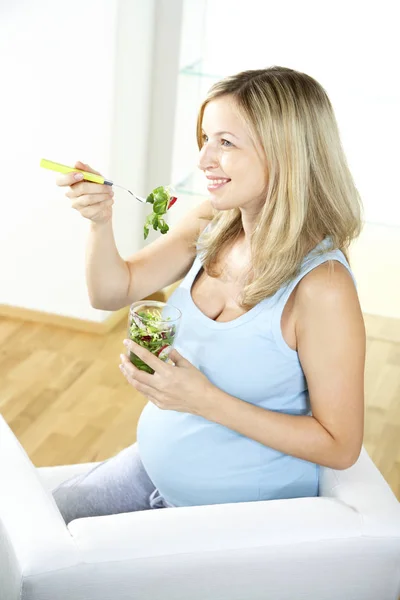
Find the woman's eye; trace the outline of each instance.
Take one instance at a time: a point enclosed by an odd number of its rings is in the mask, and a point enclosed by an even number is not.
[[[234,145],[229,141],[225,139],[221,139],[221,144],[225,147],[230,147]],[[206,134],[202,134],[202,140],[203,144],[207,143],[209,141],[207,136]]]

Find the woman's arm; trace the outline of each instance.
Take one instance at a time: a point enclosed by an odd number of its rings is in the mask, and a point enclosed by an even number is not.
[[[221,424],[265,445],[298,458],[336,469],[348,468],[357,461],[362,447],[364,428],[364,377],[366,338],[363,317],[354,283],[346,268],[336,261],[333,274],[329,275],[326,262],[314,269],[302,279],[297,287],[295,305],[297,347],[300,361],[307,381],[313,416],[298,416],[275,412],[247,403],[220,390],[209,404],[208,413],[203,415],[207,419]]]

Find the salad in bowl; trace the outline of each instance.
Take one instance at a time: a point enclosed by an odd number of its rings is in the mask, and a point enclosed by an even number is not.
[[[181,312],[178,308],[163,302],[146,300],[133,303],[130,307],[128,319],[128,326],[127,337],[146,349],[163,361],[167,362],[179,327],[181,316]],[[137,368],[153,374],[154,370],[144,362],[132,351],[128,351],[130,360]]]

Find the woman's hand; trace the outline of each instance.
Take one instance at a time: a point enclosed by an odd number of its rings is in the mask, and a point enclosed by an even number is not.
[[[111,186],[104,184],[100,184],[88,181],[82,181],[78,182],[75,178],[76,172],[69,173],[57,176],[56,183],[59,186],[70,186],[70,190],[64,195],[71,200],[72,208],[76,209],[82,216],[96,223],[106,223],[112,219],[112,209],[114,192]],[[74,164],[74,168],[86,171],[93,174],[102,175],[93,169],[88,165],[78,161]]]
[[[170,352],[169,357],[176,365],[167,364],[147,350],[131,340],[124,340],[124,345],[155,371],[152,375],[134,366],[127,355],[121,354],[121,363],[119,367],[129,383],[152,402],[161,409],[189,413],[201,416],[208,414],[212,401],[213,393],[216,389],[207,377],[174,349]]]

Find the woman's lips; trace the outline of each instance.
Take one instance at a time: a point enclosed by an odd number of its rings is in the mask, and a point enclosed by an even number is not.
[[[215,180],[211,180],[207,187],[207,188],[209,191],[213,191],[222,187],[231,181],[230,179],[222,180],[224,179],[217,179]]]

